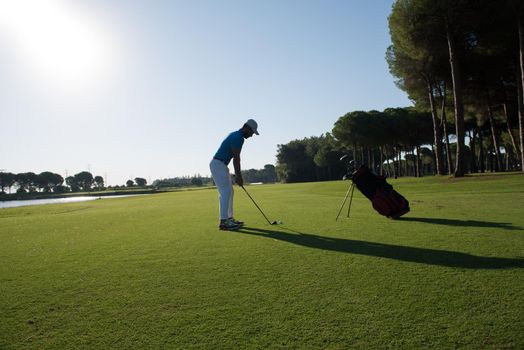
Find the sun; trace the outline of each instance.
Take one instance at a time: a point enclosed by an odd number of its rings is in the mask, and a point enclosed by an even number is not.
[[[50,1],[32,0],[0,0],[0,29],[4,30],[8,39],[8,46],[14,50],[20,63],[25,65],[22,69],[27,69],[38,79],[42,78],[49,83],[60,85],[67,88],[88,85],[94,82],[103,75],[110,59],[110,50],[100,26],[96,21],[78,8],[71,2],[56,0]]]

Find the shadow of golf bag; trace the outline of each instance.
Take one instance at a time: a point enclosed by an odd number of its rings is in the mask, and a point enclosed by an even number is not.
[[[352,178],[353,182],[363,195],[367,197],[371,202],[374,209],[380,214],[392,219],[396,219],[410,211],[409,203],[402,195],[395,191],[391,185],[385,180],[385,177],[378,176],[374,174],[365,166],[361,166],[358,170],[353,173]]]

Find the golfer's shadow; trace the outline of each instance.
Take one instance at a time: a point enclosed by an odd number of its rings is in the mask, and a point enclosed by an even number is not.
[[[420,222],[432,224],[445,225],[452,226],[475,227],[489,227],[502,229],[509,230],[524,230],[524,228],[518,226],[514,226],[510,223],[503,223],[483,221],[469,220],[448,219],[438,218],[431,218],[409,217],[402,217],[396,220],[401,221],[407,221]]]
[[[294,231],[290,229],[282,228],[291,232],[262,229],[250,227],[245,227],[236,232],[283,241],[294,244],[311,248],[347,253],[387,258],[403,261],[442,266],[463,268],[484,269],[524,268],[524,259],[518,258],[483,257],[459,252],[395,245],[321,236]]]

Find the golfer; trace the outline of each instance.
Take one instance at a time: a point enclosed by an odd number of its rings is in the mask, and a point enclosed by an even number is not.
[[[255,120],[249,118],[242,128],[229,134],[222,143],[210,163],[211,174],[219,192],[219,200],[220,222],[219,229],[224,230],[238,230],[243,224],[243,222],[235,220],[233,214],[233,188],[228,166],[232,158],[235,175],[235,181],[239,186],[243,186],[243,179],[241,174],[240,155],[244,140],[256,134],[259,135],[257,129],[258,125]]]

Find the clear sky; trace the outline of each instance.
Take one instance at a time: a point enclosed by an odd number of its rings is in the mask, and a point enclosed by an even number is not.
[[[66,176],[86,170],[105,177],[109,185],[124,184],[126,180],[141,176],[151,182],[155,179],[198,174],[209,176],[209,162],[224,137],[241,126],[249,117],[258,121],[260,135],[246,140],[242,152],[242,169],[260,169],[266,164],[275,164],[277,145],[331,131],[336,120],[346,112],[412,105],[406,95],[395,86],[385,60],[385,52],[390,43],[387,21],[394,0],[153,0],[149,1],[121,0],[0,0],[0,169],[14,173],[51,171]]]

